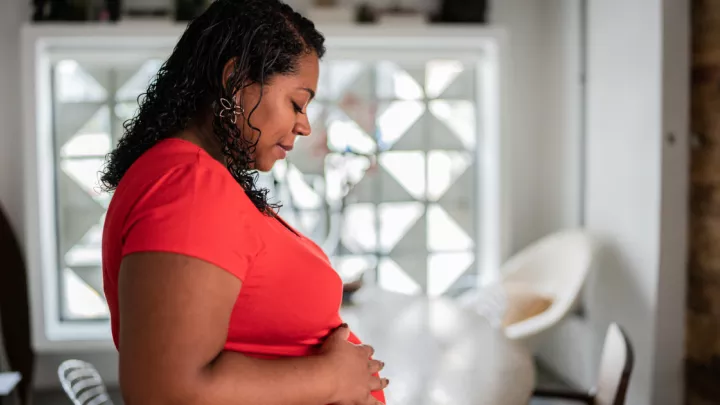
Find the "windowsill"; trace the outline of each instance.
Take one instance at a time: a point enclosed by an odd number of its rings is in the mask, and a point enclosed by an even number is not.
[[[40,334],[36,333],[34,337],[34,347],[37,352],[44,353],[67,352],[69,351],[80,352],[115,351],[115,348],[111,337],[110,326],[109,322],[86,323],[82,322],[53,322],[47,326],[44,334]]]

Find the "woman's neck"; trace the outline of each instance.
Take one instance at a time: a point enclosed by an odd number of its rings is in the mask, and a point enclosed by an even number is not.
[[[220,143],[215,136],[209,123],[205,124],[197,122],[198,123],[191,123],[185,130],[178,133],[175,137],[191,142],[202,148],[213,158],[224,164],[226,163],[226,158],[223,153]]]

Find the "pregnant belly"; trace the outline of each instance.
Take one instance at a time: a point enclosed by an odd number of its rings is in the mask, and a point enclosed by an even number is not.
[[[317,346],[316,344],[303,344],[301,343],[293,345],[267,345],[227,341],[224,347],[225,350],[230,351],[239,352],[251,357],[263,359],[274,359],[286,357],[298,357],[312,355]],[[386,403],[383,391],[377,391],[372,393],[373,396],[384,404]],[[362,344],[360,340],[355,334],[351,332],[348,341],[355,344]]]

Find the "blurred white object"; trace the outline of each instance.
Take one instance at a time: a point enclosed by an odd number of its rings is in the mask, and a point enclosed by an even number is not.
[[[2,372],[0,375],[0,396],[6,396],[10,394],[21,380],[21,375],[17,372]]]
[[[566,230],[544,237],[508,260],[500,270],[500,281],[481,290],[476,290],[461,298],[464,305],[469,306],[485,317],[496,327],[501,327],[507,310],[513,303],[508,301],[508,294],[504,289],[512,286],[523,286],[537,294],[539,299],[548,298],[552,300],[549,308],[534,316],[505,326],[504,330],[507,337],[521,342],[532,348],[542,333],[559,324],[574,308],[586,279],[592,267],[598,246],[595,240],[583,230]]]
[[[416,26],[423,26],[427,24],[427,19],[425,15],[419,13],[415,14],[404,15],[400,14],[381,14],[378,19],[378,23],[382,25],[389,26],[397,27]]]
[[[307,9],[307,11],[304,15],[316,24],[354,24],[355,14],[353,8],[344,6],[334,6],[330,7],[316,6],[312,6]]]
[[[506,262],[501,270],[502,283],[524,283],[538,293],[553,298],[552,305],[544,312],[520,322],[505,327],[505,333],[510,339],[523,341],[532,345],[532,339],[556,325],[566,317],[574,308],[586,279],[592,267],[598,246],[595,240],[583,230],[566,230],[545,237],[525,249]]]

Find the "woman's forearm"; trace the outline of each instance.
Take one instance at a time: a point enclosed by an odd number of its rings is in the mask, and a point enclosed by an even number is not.
[[[202,388],[201,403],[219,405],[324,405],[333,402],[335,387],[332,371],[322,356],[284,358],[275,360],[257,359],[234,352],[223,352],[203,374],[204,381],[197,385]]]

